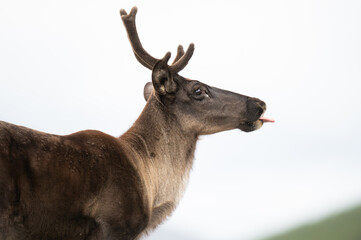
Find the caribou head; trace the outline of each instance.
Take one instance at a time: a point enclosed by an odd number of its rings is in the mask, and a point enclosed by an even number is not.
[[[162,59],[153,58],[143,47],[138,36],[135,21],[137,8],[133,7],[129,15],[123,8],[120,12],[125,27],[136,59],[144,66],[152,71],[152,83],[146,83],[144,90],[144,96],[146,100],[152,99],[156,99],[166,106],[170,113],[176,115],[183,127],[183,130],[192,132],[198,135],[210,134],[218,132],[237,128],[243,131],[250,132],[258,129],[266,122],[273,122],[273,119],[264,118],[263,115],[266,109],[266,104],[261,100],[213,87],[196,80],[192,80],[182,77],[179,73],[188,63],[194,52],[194,44],[191,43],[185,53],[183,47],[179,45],[175,59],[171,65],[167,64],[171,55],[168,51]]]

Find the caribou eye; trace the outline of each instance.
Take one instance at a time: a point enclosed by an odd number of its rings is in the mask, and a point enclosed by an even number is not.
[[[198,89],[194,90],[194,94],[199,96],[200,95],[202,94],[202,90],[200,88],[196,88]]]
[[[200,85],[196,84],[198,85],[194,86],[192,94],[193,94],[193,98],[197,100],[202,100],[206,97],[208,97],[208,92],[206,87],[202,85]]]

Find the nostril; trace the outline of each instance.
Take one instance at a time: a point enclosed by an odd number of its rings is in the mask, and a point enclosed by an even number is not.
[[[251,100],[255,102],[255,104],[256,104],[264,110],[266,110],[266,103],[263,101],[257,98],[252,98]]]
[[[265,102],[264,102],[260,100],[258,101],[260,102],[258,102],[260,106],[264,109],[266,108],[266,106]]]
[[[246,117],[248,120],[249,121],[255,121],[259,119],[265,110],[266,108],[266,104],[262,101],[256,98],[250,98],[247,102],[247,108]]]

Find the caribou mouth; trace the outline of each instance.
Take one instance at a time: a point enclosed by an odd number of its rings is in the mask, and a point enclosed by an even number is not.
[[[266,118],[262,116],[257,120],[255,121],[246,121],[241,123],[238,128],[243,131],[246,132],[251,132],[256,130],[262,127],[263,124],[268,122],[273,123],[276,121],[270,118]]]

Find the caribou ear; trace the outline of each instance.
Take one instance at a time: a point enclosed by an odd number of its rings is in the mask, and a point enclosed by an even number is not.
[[[160,95],[165,95],[175,93],[177,89],[177,85],[173,79],[173,75],[169,69],[167,62],[168,61],[160,60],[155,65],[152,71],[152,80],[155,91]]]
[[[147,101],[151,94],[154,88],[153,89],[153,85],[152,82],[149,82],[145,84],[144,89],[143,96],[144,94],[144,99]]]

